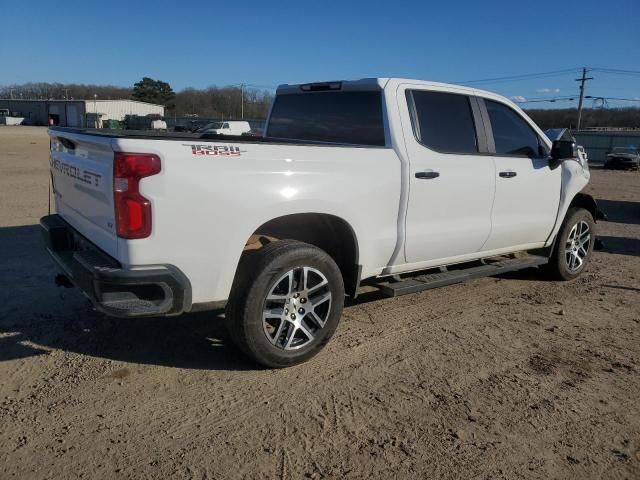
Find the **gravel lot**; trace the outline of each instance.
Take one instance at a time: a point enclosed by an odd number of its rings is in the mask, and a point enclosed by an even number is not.
[[[53,286],[54,265],[43,249],[36,222],[48,209],[48,138],[44,128],[0,127],[0,479],[88,478],[510,478],[640,478],[640,173],[594,170],[589,191],[597,197],[611,221],[597,224],[606,249],[596,253],[587,273],[571,284],[540,280],[535,269],[393,299],[376,299],[373,293],[347,307],[335,338],[319,356],[305,365],[278,371],[259,370],[230,346],[218,313],[188,314],[177,318],[113,319],[93,312],[80,292]]]

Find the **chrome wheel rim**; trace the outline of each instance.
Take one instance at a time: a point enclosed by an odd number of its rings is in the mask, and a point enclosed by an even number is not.
[[[569,272],[574,273],[578,271],[583,267],[589,252],[591,241],[591,234],[589,226],[585,221],[580,221],[572,227],[567,238],[565,249],[565,259]]]
[[[272,286],[264,302],[262,320],[264,333],[272,345],[283,350],[296,350],[304,347],[311,343],[325,326],[330,314],[332,297],[328,281],[324,274],[315,268],[305,266],[293,268],[278,279]]]

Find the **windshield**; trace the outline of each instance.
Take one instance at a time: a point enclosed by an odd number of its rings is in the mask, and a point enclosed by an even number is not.
[[[613,150],[616,153],[626,153],[633,154],[637,152],[638,151],[634,148],[624,147],[618,147]]]

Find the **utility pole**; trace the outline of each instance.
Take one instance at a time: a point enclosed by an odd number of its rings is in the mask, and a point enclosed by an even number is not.
[[[97,94],[94,94],[94,110],[95,120],[95,124],[94,128],[98,128],[98,122],[97,103]]]
[[[241,83],[241,118],[243,121],[244,117],[244,83]]]
[[[580,130],[581,126],[581,121],[583,104],[584,94],[585,82],[594,78],[592,77],[586,77],[587,69],[586,67],[583,67],[582,72],[582,77],[575,80],[580,82],[580,93],[578,109],[577,130]]]

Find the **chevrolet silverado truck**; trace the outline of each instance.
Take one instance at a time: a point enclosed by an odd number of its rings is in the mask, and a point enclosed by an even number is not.
[[[537,267],[559,280],[572,280],[583,272],[595,246],[595,222],[601,215],[594,198],[582,192],[591,177],[570,137],[551,142],[523,111],[500,95],[461,86],[394,78],[380,78],[279,86],[262,137],[183,133],[50,128],[50,169],[57,213],[40,220],[47,248],[61,270],[57,283],[76,285],[104,314],[127,317],[173,315],[224,305],[230,336],[245,353],[264,366],[284,367],[308,360],[328,342],[339,323],[345,296],[356,297],[361,286],[372,285],[385,295],[394,296],[529,267]]]

